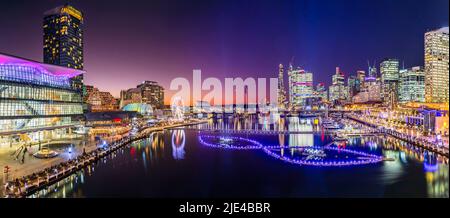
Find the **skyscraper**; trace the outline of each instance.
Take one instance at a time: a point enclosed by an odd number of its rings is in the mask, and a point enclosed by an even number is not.
[[[365,84],[364,85],[365,79],[365,71],[361,70],[358,70],[356,74],[357,75],[356,78],[357,79],[356,87],[358,94],[362,90]]]
[[[340,71],[339,67],[336,67],[336,71],[334,75],[332,77],[332,84],[329,88],[329,100],[332,102],[337,103],[346,100],[346,96],[345,92],[347,91],[344,84],[345,83],[345,79],[343,74]]]
[[[278,83],[278,107],[283,108],[285,108],[286,94],[285,88],[284,85],[284,68],[282,64],[279,65]]]
[[[425,33],[425,101],[428,102],[438,103],[441,102],[449,102],[449,30],[448,26],[443,28]]]
[[[298,68],[294,71],[291,66],[288,74],[289,76],[289,95],[290,103],[292,107],[299,107],[304,106],[305,100],[305,99],[313,97],[314,88],[313,87],[313,74],[302,69]]]
[[[62,66],[75,69],[83,70],[83,16],[82,12],[67,4],[66,4],[44,12],[43,31],[43,47],[44,63]],[[72,86],[81,91],[83,87],[83,75],[80,75],[72,79]]]
[[[357,73],[357,79],[360,80],[361,83],[363,83],[365,79],[365,71],[363,70],[358,70]]]
[[[381,96],[383,103],[387,106],[393,107],[397,103],[398,97],[398,93],[397,88],[398,90],[399,72],[399,61],[396,59],[385,59],[380,63],[381,83]]]
[[[399,77],[399,61],[396,59],[384,59],[380,64],[380,70],[382,81],[398,81]]]
[[[423,68],[418,66],[407,69],[400,70],[399,91],[399,102],[403,103],[410,102],[425,102],[425,74]]]
[[[368,72],[367,76],[365,78],[365,82],[373,82],[377,80],[377,68],[375,66],[375,62],[373,66],[370,66],[369,64]]]
[[[316,96],[320,98],[322,101],[326,101],[328,100],[328,96],[327,91],[325,87],[325,84],[323,83],[318,83],[316,87]]]
[[[358,84],[356,76],[352,76],[354,75],[350,76],[349,76],[347,80],[347,89],[348,87],[347,95],[347,99],[350,103],[353,96],[356,95],[357,91],[357,84]]]

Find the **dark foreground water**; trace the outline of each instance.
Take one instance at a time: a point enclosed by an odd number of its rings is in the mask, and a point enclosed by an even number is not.
[[[232,135],[216,132],[200,132],[192,128],[163,131],[154,134],[145,140],[138,141],[84,170],[30,197],[167,197],[171,198],[186,197],[303,197],[449,197],[448,161],[431,153],[413,149],[402,142],[392,138],[374,137],[352,138],[344,147],[348,149],[394,158],[395,160],[360,166],[326,167],[301,166],[287,163],[267,155],[262,149],[250,150],[235,150],[211,147],[199,143],[198,135],[221,136],[237,136],[258,141],[265,145],[286,145],[284,149],[273,150],[286,157],[311,158],[315,160],[334,158],[338,159],[353,158],[352,155],[344,155],[331,152],[323,155],[308,153],[303,149],[287,148],[291,146],[325,145],[330,142],[330,137],[319,132],[314,134],[268,135]],[[245,144],[245,142],[235,142],[235,144]]]

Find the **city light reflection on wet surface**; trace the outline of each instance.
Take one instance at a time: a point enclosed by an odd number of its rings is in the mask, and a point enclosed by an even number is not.
[[[298,146],[323,146],[330,143],[331,138],[311,124],[286,122],[284,126],[288,129],[295,128],[315,129],[316,133],[260,135],[256,134],[230,134],[218,132],[204,133],[198,129],[208,129],[215,126],[225,129],[247,128],[254,129],[260,128],[257,124],[234,120],[229,122],[217,122],[194,127],[169,130],[152,134],[147,139],[134,142],[93,165],[37,193],[30,197],[167,197],[171,198],[182,197],[445,197],[449,196],[448,160],[433,153],[414,148],[406,143],[390,137],[370,136],[349,138],[348,142],[332,145],[339,148],[392,158],[393,160],[364,165],[335,167],[306,166],[289,164],[266,155],[262,150],[245,150],[227,149],[205,146],[198,142],[200,134],[218,135],[225,145],[229,137],[239,137],[259,142],[264,146],[284,146],[274,150],[276,154],[284,157],[307,158],[318,161],[332,159],[338,160],[356,158],[353,154],[343,154],[337,150],[330,152],[306,151]],[[268,129],[285,128],[274,125]],[[236,144],[245,144],[243,141]]]

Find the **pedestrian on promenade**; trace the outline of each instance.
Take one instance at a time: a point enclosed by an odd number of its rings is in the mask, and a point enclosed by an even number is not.
[[[17,186],[20,194],[22,193],[21,189],[20,185],[21,187],[21,185],[18,178],[17,177],[15,182],[16,184],[16,188]]]
[[[23,151],[22,159],[22,163],[24,163],[25,155],[28,150],[26,146],[25,147]]]

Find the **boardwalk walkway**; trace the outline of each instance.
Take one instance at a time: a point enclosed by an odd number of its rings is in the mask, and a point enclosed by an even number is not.
[[[347,118],[377,129],[382,133],[392,136],[396,138],[407,142],[415,146],[431,151],[446,157],[448,158],[449,157],[449,153],[448,148],[443,147],[439,147],[435,144],[422,140],[418,139],[415,137],[401,133],[397,131],[390,129],[388,129],[383,126],[367,122],[367,121],[361,119],[354,116],[347,115]]]

